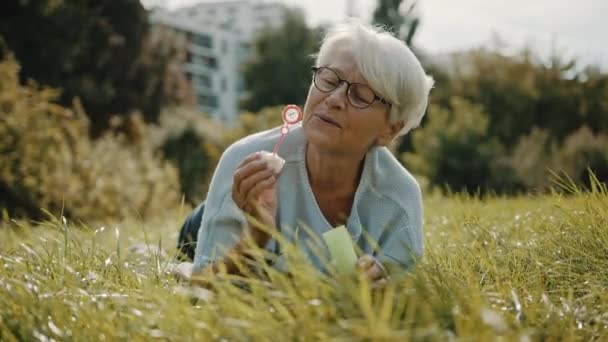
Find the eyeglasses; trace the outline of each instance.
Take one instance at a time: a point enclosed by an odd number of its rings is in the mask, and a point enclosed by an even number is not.
[[[393,105],[381,97],[375,94],[373,90],[367,85],[360,83],[352,83],[341,78],[336,71],[327,67],[313,67],[312,70],[314,72],[313,77],[313,83],[317,89],[323,92],[331,92],[338,88],[344,81],[347,85],[346,93],[349,103],[355,107],[361,109],[369,108],[376,100],[389,106]]]

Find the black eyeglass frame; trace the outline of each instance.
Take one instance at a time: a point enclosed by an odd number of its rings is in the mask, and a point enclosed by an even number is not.
[[[348,102],[356,108],[361,109],[365,109],[370,107],[377,101],[385,104],[390,107],[392,106],[392,103],[386,100],[382,97],[378,95],[374,92],[372,88],[365,84],[356,82],[352,83],[346,80],[341,78],[337,72],[331,68],[327,67],[311,67],[313,74],[313,83],[316,89],[322,92],[329,93],[334,91],[339,88],[344,81],[347,85],[346,93]],[[350,91],[352,85],[360,85],[368,87],[374,95],[374,99],[370,104],[364,107],[357,106],[353,104],[348,95]],[[324,90],[319,87],[316,82],[316,75],[320,69],[327,69],[333,72],[338,78],[338,82],[333,90]]]

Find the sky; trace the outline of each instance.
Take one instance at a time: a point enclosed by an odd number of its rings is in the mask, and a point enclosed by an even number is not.
[[[554,51],[563,56],[576,58],[583,64],[599,64],[603,70],[608,70],[608,0],[456,0],[417,0],[416,10],[421,18],[421,24],[413,42],[416,46],[432,54],[442,54],[491,44],[497,35],[506,45],[507,49],[516,50],[526,46],[531,47],[542,58],[546,58]],[[340,21],[346,17],[347,0],[274,0],[282,3],[303,8],[306,14],[309,24],[315,25]],[[370,19],[377,0],[350,0],[355,2],[355,14],[366,20]],[[202,0],[142,0],[145,5],[162,3],[165,7],[175,8],[194,4]],[[414,0],[404,0],[406,4]]]

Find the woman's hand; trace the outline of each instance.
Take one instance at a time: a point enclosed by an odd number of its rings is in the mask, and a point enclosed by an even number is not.
[[[364,272],[369,282],[373,284],[371,285],[376,288],[380,288],[384,286],[388,280],[389,276],[386,270],[382,264],[374,257],[371,255],[367,254],[360,257],[357,262],[357,267],[359,271]]]
[[[251,215],[265,225],[270,226],[275,226],[275,215],[277,207],[276,187],[278,176],[266,161],[262,160],[259,153],[253,153],[243,160],[237,168],[233,176],[232,197],[237,206],[246,214]],[[257,229],[250,233],[260,233]]]

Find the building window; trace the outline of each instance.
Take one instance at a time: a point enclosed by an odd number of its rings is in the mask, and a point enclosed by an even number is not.
[[[218,101],[217,96],[211,95],[199,95],[198,98],[199,105],[205,106],[206,107],[217,108],[218,106]]]
[[[264,23],[269,22],[269,18],[264,15],[265,14],[261,14],[259,15],[258,15],[256,19],[257,19],[258,22],[262,22]]]
[[[216,69],[217,67],[217,59],[214,57],[195,55],[189,55],[190,59],[187,61],[195,65],[199,65],[204,66],[210,69]]]
[[[212,37],[208,35],[202,34],[195,34],[192,40],[192,43],[199,46],[208,48],[212,48]]]
[[[211,88],[212,86],[212,81],[210,76],[208,75],[200,74],[196,76],[196,81],[197,85],[204,87]]]
[[[251,45],[247,43],[242,43],[239,45],[239,49],[238,54],[241,60],[244,60],[249,57],[251,50]]]
[[[193,76],[194,86],[197,88],[211,88],[213,87],[213,83],[210,75],[204,75],[198,74]]]
[[[217,59],[214,57],[203,56],[202,58],[201,56],[202,64],[203,64],[212,69],[218,68],[217,67]]]

